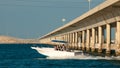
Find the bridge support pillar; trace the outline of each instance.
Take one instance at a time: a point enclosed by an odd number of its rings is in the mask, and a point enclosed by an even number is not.
[[[110,56],[111,49],[110,51],[111,48],[110,47],[110,36],[111,38],[110,33],[110,24],[106,24],[106,28],[107,40],[106,51],[106,55],[109,56]]]
[[[120,22],[117,22],[117,44],[116,55],[119,56],[120,56]]]
[[[73,33],[71,33],[71,49],[73,49]]]
[[[80,50],[82,50],[82,32],[79,32],[78,44]]]
[[[82,31],[82,49],[84,52],[85,48],[85,31]]]
[[[95,50],[95,28],[92,28],[92,49],[91,47],[92,50],[90,51],[94,52]]]
[[[90,47],[90,30],[88,28],[87,33],[86,41],[87,40],[86,48],[89,53]]]
[[[67,40],[66,39],[67,43],[66,49],[67,47],[68,49],[69,43],[68,45],[69,41],[69,34],[66,34]]]
[[[75,35],[75,48],[77,51],[78,47],[78,32],[76,32]]]
[[[99,33],[99,44],[98,53],[102,53],[102,27],[100,25],[98,28],[98,33],[99,31],[98,35]]]
[[[68,47],[70,50],[71,46],[71,33],[69,33],[69,47]]]
[[[73,38],[72,39],[72,48],[74,51],[75,47],[75,33],[72,33]]]
[[[70,42],[71,40],[70,45],[70,49],[72,49],[73,37],[72,32],[70,35]]]

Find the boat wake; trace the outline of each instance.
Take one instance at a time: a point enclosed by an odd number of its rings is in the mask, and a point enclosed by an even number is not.
[[[113,57],[106,57],[96,56],[92,56],[88,55],[90,56],[82,55],[77,55],[79,56],[75,56],[63,57],[46,57],[46,59],[71,59],[84,60],[120,60],[120,56],[116,57],[112,56]]]

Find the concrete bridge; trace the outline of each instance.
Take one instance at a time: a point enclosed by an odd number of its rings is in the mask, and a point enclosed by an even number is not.
[[[68,42],[68,48],[72,50],[82,50],[88,52],[93,52],[91,53],[98,52],[96,53],[101,54],[103,53],[109,56],[110,55],[120,55],[120,0],[106,0],[106,1],[92,9],[79,17],[73,20],[67,24],[47,34],[40,38],[40,42],[46,44],[50,44],[57,45],[57,43],[54,43],[50,41],[53,40],[64,40]]]

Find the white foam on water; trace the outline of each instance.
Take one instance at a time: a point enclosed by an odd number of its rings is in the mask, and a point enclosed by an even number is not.
[[[94,56],[88,55],[90,56],[86,55],[88,56],[84,55],[80,55],[76,56],[69,56],[57,57],[48,57],[45,59],[72,59],[85,60],[120,60],[120,56],[116,57],[112,56],[113,57],[106,57],[108,56],[104,57],[98,56]]]
[[[47,58],[34,58],[32,59],[39,60],[45,60]]]

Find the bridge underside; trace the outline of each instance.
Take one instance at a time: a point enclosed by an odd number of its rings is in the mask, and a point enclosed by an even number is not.
[[[111,3],[109,3],[113,1],[113,0],[107,0],[102,4],[91,10],[85,14],[77,18],[71,22],[69,22],[71,23],[64,26],[66,27],[62,26],[64,27],[59,29],[61,30],[55,30],[55,32],[49,34],[40,39],[40,41],[41,43],[57,45],[59,43],[54,43],[50,41],[52,40],[63,40],[68,42],[68,48],[72,50],[82,50],[87,52],[91,52],[106,53],[104,54],[109,55],[115,52],[114,56],[115,55],[120,55],[120,1],[118,0],[114,0],[116,2]],[[106,5],[106,4],[110,4],[103,8],[100,8]]]

